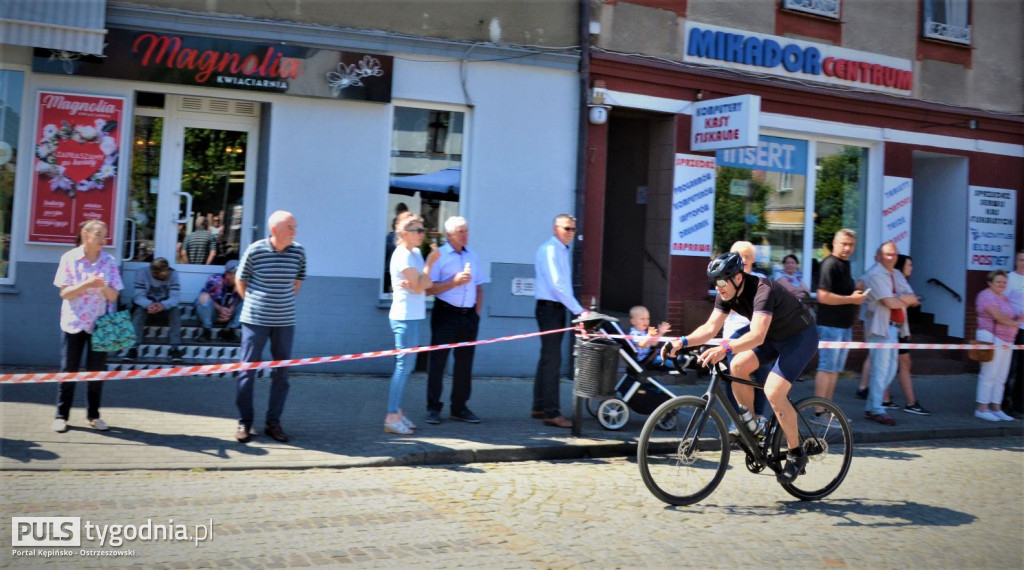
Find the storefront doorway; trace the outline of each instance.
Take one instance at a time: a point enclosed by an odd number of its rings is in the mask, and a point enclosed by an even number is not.
[[[674,116],[618,110],[609,122],[608,152],[600,293],[602,310],[626,314],[632,306],[640,304],[647,306],[654,320],[665,319],[667,312],[670,222],[675,124]]]
[[[136,270],[158,257],[167,258],[183,277],[192,274],[203,276],[214,272],[210,266],[221,266],[230,259],[236,259],[252,239],[257,139],[259,124],[259,104],[254,102],[147,93],[137,93],[133,120],[131,165],[126,213],[126,237],[122,254],[126,270]]]

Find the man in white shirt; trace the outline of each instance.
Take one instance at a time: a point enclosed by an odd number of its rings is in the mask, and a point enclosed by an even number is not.
[[[1024,414],[1024,351],[1016,350],[1013,353],[1002,409],[1009,414],[1018,415]],[[1024,312],[1024,250],[1019,250],[1015,256],[1015,269],[1008,274],[1008,286],[1006,292],[1017,314]],[[1022,323],[1015,338],[1015,344],[1019,345],[1024,344],[1024,323]]]
[[[452,216],[443,223],[448,242],[440,248],[440,257],[431,269],[432,286],[425,291],[435,297],[431,317],[431,345],[438,345],[473,341],[477,339],[482,303],[483,270],[476,252],[467,247],[469,236],[468,223],[463,217]],[[437,424],[441,422],[443,378],[449,352],[453,352],[454,365],[450,401],[450,415],[452,419],[472,423],[479,423],[480,419],[466,406],[471,394],[471,381],[474,346],[451,349],[439,349],[429,353],[427,388],[427,424]]]
[[[540,246],[535,255],[535,292],[536,302],[535,315],[541,331],[560,329],[566,327],[566,308],[574,315],[580,315],[586,312],[574,296],[572,288],[571,257],[570,245],[576,234],[577,227],[576,218],[568,214],[560,214],[554,220],[554,235]],[[543,420],[545,425],[563,428],[571,428],[573,423],[560,412],[559,378],[561,363],[561,347],[564,333],[553,333],[541,336],[541,353],[535,378],[534,395],[531,417]]]

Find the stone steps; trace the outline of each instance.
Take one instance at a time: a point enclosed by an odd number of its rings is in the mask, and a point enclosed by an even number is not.
[[[203,328],[194,313],[192,304],[181,306],[182,316],[182,343],[179,347],[182,352],[182,362],[177,364],[172,363],[169,352],[172,347],[169,340],[169,327],[165,325],[149,325],[145,327],[143,342],[135,347],[139,355],[131,362],[124,362],[130,348],[108,356],[107,369],[112,371],[136,370],[180,366],[238,363],[240,355],[240,339],[229,341],[217,338],[223,327],[214,326],[212,340],[203,343],[198,340]],[[257,377],[263,377],[268,375],[266,370],[258,370]],[[211,375],[218,377],[235,375],[231,372]]]

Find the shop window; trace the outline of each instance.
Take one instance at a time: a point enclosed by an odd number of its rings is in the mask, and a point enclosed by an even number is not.
[[[391,293],[391,287],[388,264],[394,249],[394,222],[401,212],[410,211],[423,217],[427,234],[422,247],[425,258],[431,249],[443,244],[443,223],[448,217],[459,215],[462,184],[462,161],[465,114],[460,111],[396,106],[394,110],[389,181],[388,207],[383,225],[386,236],[386,253],[383,270],[383,293]]]
[[[858,245],[850,259],[852,275],[860,276],[866,268],[863,260],[872,259],[873,253],[864,252],[865,205],[867,190],[868,148],[820,142],[816,144],[816,173],[814,198],[812,284],[816,286],[817,264],[830,254],[825,248],[830,248],[834,235],[839,229],[848,228],[856,230],[858,237]]]
[[[788,10],[812,14],[838,20],[840,16],[840,0],[783,0],[783,7]]]
[[[761,135],[758,147],[718,151],[716,158],[718,166],[716,182],[714,239],[713,248],[715,255],[728,251],[736,240],[750,241],[758,249],[754,271],[776,279],[783,271],[783,259],[788,255],[796,255],[806,282],[813,287],[818,264],[828,253],[823,246],[831,247],[833,234],[841,228],[852,228],[863,236],[868,148]],[[857,276],[864,271],[864,252],[858,248],[851,259],[852,269]],[[807,172],[808,156],[812,151],[815,157],[815,170],[809,186]]]
[[[924,37],[967,45],[971,44],[970,6],[968,0],[924,0],[924,10],[923,33]]]
[[[742,240],[753,242],[758,252],[754,271],[773,277],[781,272],[782,260],[786,255],[795,254],[803,261],[803,250],[806,204],[806,172],[808,141],[775,137],[761,136],[757,148],[719,151],[717,156],[718,168],[716,183],[715,225],[713,250],[718,253],[728,251],[734,242]]]
[[[15,186],[15,175],[17,170],[18,144],[23,103],[24,72],[0,69],[0,283],[11,283],[12,214]]]

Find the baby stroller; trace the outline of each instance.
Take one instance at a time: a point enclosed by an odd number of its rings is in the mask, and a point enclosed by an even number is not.
[[[619,430],[627,424],[632,411],[642,415],[649,415],[663,403],[676,395],[655,379],[653,375],[666,373],[672,375],[686,374],[686,369],[696,357],[689,354],[681,354],[675,362],[675,367],[654,364],[661,345],[655,345],[643,361],[638,360],[636,347],[625,338],[625,334],[615,318],[607,315],[592,315],[574,322],[582,323],[587,334],[599,337],[603,334],[617,336],[613,339],[618,345],[618,355],[625,368],[610,397],[588,398],[586,405],[588,412],[595,417],[604,428],[610,430]],[[666,415],[657,427],[664,430],[674,429],[676,421],[674,415]]]

